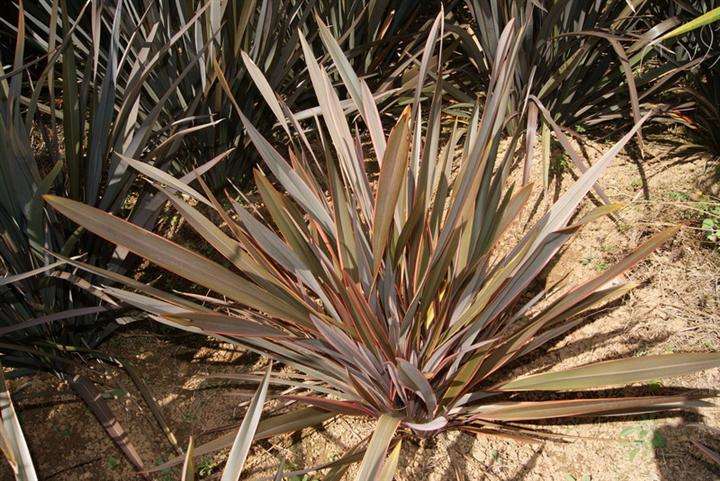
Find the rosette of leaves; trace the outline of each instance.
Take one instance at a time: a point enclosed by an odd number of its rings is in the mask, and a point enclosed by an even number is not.
[[[468,36],[459,26],[454,30],[462,39],[462,44],[469,60],[467,67],[458,70],[457,80],[468,86],[488,78],[497,56],[500,35],[506,23],[513,22],[517,28],[523,27],[518,56],[518,65],[514,81],[516,88],[511,97],[512,107],[520,111],[526,90],[539,98],[557,123],[567,129],[589,130],[594,127],[596,133],[619,130],[639,121],[644,112],[667,100],[662,98],[662,93],[682,79],[679,74],[698,64],[693,59],[674,55],[657,42],[662,36],[680,24],[682,19],[675,15],[679,2],[657,2],[616,0],[600,2],[509,0],[486,2],[479,0],[465,0],[455,9],[461,18],[469,17],[467,24],[472,36]],[[528,128],[537,124],[537,110],[532,105],[528,111]],[[467,76],[474,68],[485,74]],[[510,123],[511,130],[520,128],[517,120]]]
[[[176,47],[181,36],[155,49],[149,46],[160,25],[138,32],[127,44],[121,43],[119,31],[132,25],[132,17],[119,9],[96,37],[82,38],[81,22],[95,14],[96,2],[85,2],[72,20],[64,2],[56,0],[48,4],[49,21],[41,35],[27,25],[39,21],[19,3],[10,61],[5,64],[0,79],[0,275],[0,348],[5,366],[15,368],[11,376],[23,376],[38,371],[49,371],[67,380],[70,387],[85,401],[138,470],[143,467],[140,458],[92,381],[82,375],[85,358],[92,357],[119,363],[130,372],[130,366],[95,350],[119,325],[107,320],[117,318],[119,305],[95,287],[96,276],[79,277],[74,270],[47,252],[51,251],[123,274],[134,265],[126,250],[109,245],[46,208],[41,196],[47,193],[65,196],[122,216],[137,225],[152,229],[167,199],[141,182],[135,182],[136,174],[121,158],[131,157],[156,172],[172,171],[191,183],[197,173],[204,172],[228,155],[228,150],[202,166],[186,165],[189,174],[171,161],[183,139],[215,123],[211,121],[194,122],[171,108],[172,89],[155,99],[153,108],[145,111],[146,79],[152,76],[155,68],[167,61],[168,52]],[[148,402],[154,403],[140,377],[131,375]],[[47,55],[38,57],[36,44],[45,40]],[[191,68],[173,78],[173,82],[182,82]],[[93,62],[93,51],[105,53]]]
[[[347,463],[364,452],[357,480],[391,479],[398,460],[400,435],[425,437],[449,430],[522,438],[551,437],[532,422],[697,408],[708,403],[687,395],[624,396],[591,391],[698,371],[719,365],[719,353],[688,353],[620,359],[519,377],[511,368],[583,323],[586,310],[625,294],[634,286],[620,275],[673,236],[675,229],[658,232],[609,269],[573,287],[537,286],[547,265],[584,225],[619,208],[614,204],[602,205],[576,217],[581,201],[639,127],[639,123],[592,165],[528,228],[517,225],[533,187],[510,182],[512,163],[523,161],[517,135],[501,146],[522,38],[511,23],[503,31],[485,101],[470,118],[444,123],[443,84],[439,79],[430,102],[423,103],[422,86],[431,61],[442,61],[433,55],[437,39],[442,39],[443,21],[439,16],[432,25],[419,66],[418,85],[414,98],[386,136],[381,116],[366,83],[353,72],[337,43],[321,23],[321,37],[349,96],[341,100],[327,72],[302,34],[299,38],[319,107],[319,145],[310,145],[300,122],[275,94],[264,97],[290,141],[285,157],[258,132],[235,104],[251,141],[264,162],[254,175],[262,206],[249,206],[229,197],[233,212],[227,212],[208,188],[204,193],[151,172],[146,173],[187,221],[226,261],[220,263],[77,201],[50,196],[45,198],[58,213],[203,288],[203,296],[180,296],[116,276],[126,289],[107,288],[105,294],[142,310],[160,322],[223,339],[282,362],[293,370],[285,377],[273,376],[271,384],[295,386],[296,392],[275,397],[292,405],[306,405],[283,415],[256,438],[302,428],[338,415],[363,416],[378,420],[374,435],[343,458]],[[198,455],[230,444],[228,435],[196,449]],[[217,226],[202,212],[207,208],[222,219],[224,227]],[[362,134],[350,127],[349,114],[365,125]],[[78,268],[99,272],[79,261],[67,260]],[[255,80],[263,87],[267,83],[259,74]]]

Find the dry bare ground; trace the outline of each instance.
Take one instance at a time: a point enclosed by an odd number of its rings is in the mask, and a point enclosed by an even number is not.
[[[550,281],[568,273],[570,282],[590,276],[622,256],[651,233],[668,224],[682,224],[686,226],[674,240],[628,274],[642,284],[624,300],[593,313],[587,323],[539,357],[516,368],[520,372],[566,368],[589,362],[642,354],[720,349],[719,296],[720,256],[717,246],[703,244],[696,201],[701,197],[697,185],[707,174],[707,160],[680,161],[667,155],[667,149],[651,143],[642,165],[623,154],[601,181],[609,197],[628,206],[613,219],[602,219],[584,230],[547,274]],[[694,438],[720,450],[720,412],[714,408],[683,416],[590,420],[564,425],[546,424],[545,429],[577,438],[571,443],[520,444],[514,441],[449,433],[423,443],[405,442],[397,480],[522,480],[595,481],[650,480],[667,481],[719,479],[720,469],[704,461],[690,443]],[[110,354],[131,359],[157,399],[182,446],[191,434],[199,437],[200,442],[210,439],[240,419],[244,411],[239,405],[251,388],[224,381],[205,381],[206,374],[252,371],[265,363],[261,358],[203,338],[139,323],[126,328],[102,348]],[[41,479],[58,481],[134,479],[132,468],[85,407],[73,395],[69,388],[48,374],[12,383],[15,399]],[[246,479],[263,479],[282,456],[287,459],[287,469],[319,464],[333,459],[368,435],[373,426],[367,420],[346,418],[332,421],[316,430],[256,444],[246,469]],[[175,454],[130,380],[119,370],[97,363],[88,365],[88,374],[102,386],[120,420],[148,467],[168,459]],[[689,389],[715,389],[720,383],[720,370],[716,369],[690,376],[627,389],[634,393],[665,392],[672,386]],[[221,468],[225,452],[200,460],[200,479],[212,479]],[[543,209],[543,201],[538,188],[537,209],[526,212],[526,220]],[[588,156],[597,157],[603,145],[587,144]],[[158,473],[154,479],[178,480],[176,472]],[[0,479],[12,479],[7,466],[3,466]],[[566,171],[563,184],[570,183]]]

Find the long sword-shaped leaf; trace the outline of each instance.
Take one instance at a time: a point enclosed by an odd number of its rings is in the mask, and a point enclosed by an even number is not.
[[[402,441],[399,441],[395,446],[392,451],[388,456],[378,477],[378,481],[392,481],[396,472],[400,454],[402,446]]]
[[[51,270],[64,264],[64,261],[59,261],[54,263],[43,266],[29,271],[23,272],[19,274],[13,275],[8,275],[0,278],[0,287],[10,284],[15,283],[20,281],[40,274]]]
[[[433,414],[437,405],[437,399],[432,387],[422,373],[412,364],[402,359],[397,359],[397,366],[401,376],[400,379],[417,393],[425,403],[430,414]]]
[[[340,160],[340,164],[344,173],[350,180],[350,185],[366,218],[371,217],[371,199],[367,176],[362,164],[353,145],[353,138],[339,98],[325,70],[319,64],[315,58],[313,52],[302,32],[299,37],[304,54],[310,78],[314,88],[323,118],[333,144]]]
[[[290,319],[302,319],[297,310],[269,293],[261,289],[216,263],[205,258],[168,240],[100,210],[75,201],[54,196],[45,196],[46,201],[65,216],[80,224],[92,232],[110,241],[121,245],[156,264],[189,280],[225,295],[238,302],[273,315]]]
[[[182,469],[182,476],[181,481],[194,481],[195,477],[194,449],[194,440],[192,436],[189,439],[188,446],[186,451],[184,463]]]
[[[627,133],[617,142],[591,167],[564,193],[552,207],[543,219],[541,234],[534,243],[539,244],[549,232],[562,228],[572,216],[577,206],[587,193],[607,169],[615,157],[646,120],[650,117],[651,113],[648,113]]]
[[[272,366],[269,366],[262,383],[251,401],[246,414],[242,422],[232,447],[228,456],[228,460],[222,475],[221,481],[238,481],[250,448],[259,424],[260,418],[267,393]]]
[[[49,323],[72,318],[101,313],[108,310],[108,308],[100,306],[96,306],[92,307],[87,307],[71,309],[42,316],[0,328],[0,336],[5,336],[10,333]]]
[[[720,7],[718,7],[682,25],[662,36],[660,40],[664,40],[681,35],[690,31],[720,20]]]
[[[600,362],[564,371],[538,374],[520,378],[500,386],[499,390],[510,391],[547,390],[571,390],[595,388],[610,386],[619,386],[661,378],[689,374],[697,371],[720,366],[720,353],[686,353],[649,356]]]
[[[289,137],[291,135],[288,127],[286,118],[275,94],[271,86],[262,72],[247,54],[243,51],[241,51],[241,56],[244,64],[258,89],[278,121]]]
[[[75,392],[86,404],[111,438],[121,450],[126,457],[139,472],[142,473],[144,466],[143,462],[134,446],[130,441],[127,433],[119,422],[114,414],[93,383],[85,377],[78,375],[68,376],[68,383]],[[143,475],[144,479],[149,479],[147,476]]]
[[[386,454],[387,449],[392,440],[399,425],[401,419],[386,415],[382,415],[378,420],[376,427],[369,444],[356,477],[356,481],[376,481],[381,473]]]
[[[3,447],[3,451],[11,465],[17,481],[36,481],[38,480],[26,441],[11,399],[9,391],[6,385],[3,369],[0,366],[0,437],[2,437]]]
[[[144,175],[162,184],[166,185],[200,201],[211,208],[212,204],[200,193],[185,183],[169,174],[147,163],[136,160],[117,153],[116,154],[119,158],[133,168]]]
[[[245,116],[239,113],[241,119],[251,140],[260,154],[265,163],[277,179],[294,199],[325,228],[329,234],[335,235],[334,226],[328,211],[320,200],[296,172],[290,168],[287,163],[262,135],[256,130]]]
[[[297,431],[320,424],[334,417],[336,413],[329,412],[315,408],[302,408],[291,412],[264,419],[260,422],[255,434],[255,440],[265,439],[278,435]],[[194,458],[232,446],[236,433],[231,432],[194,448]],[[184,462],[184,456],[178,456],[162,464],[149,469],[148,472],[158,472],[176,466]]]
[[[202,237],[206,241],[216,249],[221,254],[235,265],[239,269],[248,272],[259,274],[259,265],[256,264],[241,247],[240,243],[230,237],[206,217],[197,210],[184,201],[178,198],[166,189],[160,189],[172,203],[183,217]]]
[[[409,124],[410,110],[406,108],[391,133],[387,144],[378,182],[373,221],[372,247],[374,259],[374,269],[375,273],[380,265],[389,236],[395,210],[395,206],[399,196],[403,180],[407,174],[407,170],[409,146]]]
[[[608,398],[529,402],[511,402],[485,406],[477,410],[476,414],[477,418],[498,421],[528,421],[566,417],[647,413],[668,410],[686,409],[713,406],[709,403],[692,399],[682,396],[648,396],[644,397]]]
[[[700,452],[705,458],[719,466],[720,464],[720,454],[716,451],[712,450],[703,444],[696,440],[693,440],[692,443]]]
[[[274,328],[236,316],[229,316],[221,313],[209,312],[182,312],[175,314],[169,314],[164,316],[174,321],[182,323],[183,320],[188,320],[192,325],[200,328],[205,331],[231,336],[240,337],[284,337],[288,335]]]
[[[164,415],[160,405],[157,401],[153,393],[142,378],[142,377],[135,367],[128,360],[123,360],[119,363],[126,372],[141,395],[143,399],[150,409],[152,413],[169,442],[175,449],[178,454],[183,454],[182,449],[178,446],[177,440]]]

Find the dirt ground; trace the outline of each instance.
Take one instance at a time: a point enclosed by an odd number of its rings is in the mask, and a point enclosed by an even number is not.
[[[517,369],[521,372],[566,368],[594,361],[644,354],[720,349],[720,254],[717,247],[703,242],[697,203],[702,197],[697,183],[708,176],[707,160],[680,161],[667,154],[667,147],[651,144],[641,165],[622,154],[601,182],[610,198],[628,205],[613,220],[603,219],[585,228],[550,271],[550,279],[568,272],[575,281],[600,272],[661,226],[681,224],[685,227],[676,238],[630,272],[628,276],[642,284],[623,301],[596,312],[585,325],[555,345],[548,353]],[[684,415],[619,418],[545,425],[548,430],[578,437],[573,443],[520,444],[500,439],[449,433],[423,444],[405,442],[396,480],[423,480],[519,481],[524,480],[591,481],[655,480],[668,481],[720,479],[720,469],[705,461],[690,442],[695,439],[720,450],[720,414],[715,407]],[[126,326],[102,348],[110,354],[130,359],[153,392],[181,446],[193,435],[199,444],[223,433],[241,418],[248,388],[227,381],[205,380],[207,374],[249,372],[264,365],[259,357],[213,341],[141,322]],[[41,479],[57,481],[137,479],[129,463],[105,434],[101,426],[66,385],[48,374],[13,382],[14,398]],[[286,459],[286,469],[308,467],[335,459],[369,433],[373,424],[363,419],[347,418],[330,421],[320,429],[308,429],[302,433],[255,444],[244,477],[255,480],[266,478],[281,457]],[[88,365],[87,374],[96,381],[147,466],[158,465],[176,454],[128,376],[115,367],[96,363]],[[716,369],[694,375],[632,388],[639,393],[664,392],[671,386],[715,390],[720,383],[720,370]],[[198,460],[199,479],[218,479],[226,451]],[[156,473],[154,479],[165,481],[179,479],[177,471]],[[588,143],[587,152],[594,159],[606,146]],[[8,467],[3,463],[0,480],[12,480]],[[561,182],[566,186],[571,180],[566,171]],[[292,481],[307,481],[313,478],[295,477]]]

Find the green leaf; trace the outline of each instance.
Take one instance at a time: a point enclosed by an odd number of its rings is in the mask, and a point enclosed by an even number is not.
[[[155,234],[147,231],[105,212],[78,202],[54,196],[46,195],[45,200],[62,214],[94,233],[124,247],[156,264],[193,282],[214,290],[248,306],[279,317],[298,320],[303,318],[297,310],[274,296],[216,263]]]
[[[710,406],[712,404],[681,396],[647,396],[639,397],[588,399],[529,402],[509,402],[480,406],[472,411],[478,418],[496,421],[526,421],[557,418],[583,416],[624,415],[648,413],[671,410]]]
[[[402,441],[398,441],[393,450],[388,456],[378,477],[378,481],[392,481],[396,471],[399,460],[399,456],[401,451]]]
[[[244,51],[241,51],[241,57],[246,67],[256,86],[280,124],[289,137],[291,135],[287,123],[284,113],[272,88],[263,73],[252,60]]]
[[[386,451],[395,434],[401,419],[386,415],[382,415],[378,420],[376,427],[369,444],[356,477],[356,481],[376,481],[380,475],[385,458]]]
[[[681,35],[693,30],[717,21],[720,20],[720,7],[717,7],[676,28],[662,36],[659,40],[661,41]]]
[[[650,444],[653,449],[661,449],[667,447],[667,441],[665,437],[658,431],[654,431],[650,440]]]
[[[410,111],[407,107],[401,115],[396,125],[390,134],[382,164],[379,177],[373,219],[372,246],[374,261],[373,271],[377,272],[381,264],[393,221],[394,212],[403,181],[407,173],[409,145],[409,123]]]
[[[221,481],[238,481],[240,477],[246,459],[259,424],[260,418],[267,393],[272,366],[270,365],[261,384],[249,405],[234,442],[228,455],[228,460],[222,474]]]
[[[497,388],[503,391],[561,390],[575,390],[597,388],[609,386],[620,386],[660,378],[686,375],[697,371],[720,366],[720,353],[688,353],[686,354],[674,354],[658,355],[608,361],[596,363],[564,371],[545,373],[527,376],[509,382]]]
[[[200,201],[211,208],[212,204],[201,194],[191,187],[167,173],[149,164],[124,156],[116,152],[117,157],[142,174],[162,184],[166,185]]]
[[[316,408],[301,408],[293,411],[264,419],[260,421],[255,434],[254,440],[265,439],[282,434],[295,432],[306,428],[320,424],[336,416],[337,414]],[[194,457],[202,456],[206,454],[230,447],[233,443],[236,435],[230,432],[194,448]],[[184,456],[178,456],[162,464],[148,469],[147,472],[158,472],[176,466],[184,462]]]

